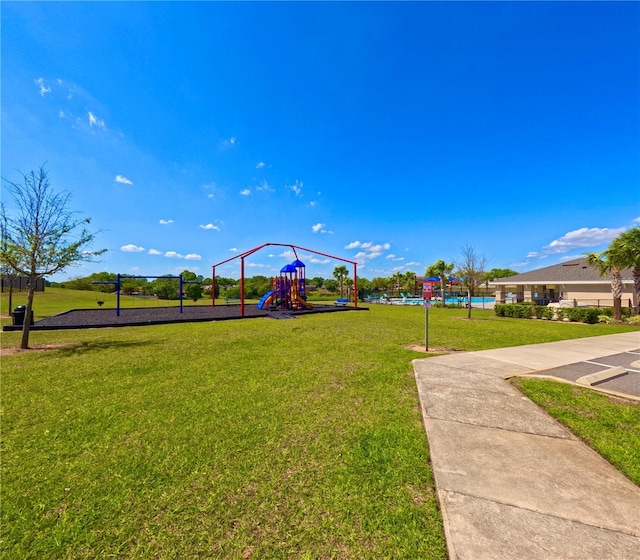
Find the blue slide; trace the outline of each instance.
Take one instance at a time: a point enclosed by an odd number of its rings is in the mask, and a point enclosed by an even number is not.
[[[275,290],[271,290],[262,296],[257,305],[258,310],[259,309],[263,309],[267,300],[268,300],[275,294]]]

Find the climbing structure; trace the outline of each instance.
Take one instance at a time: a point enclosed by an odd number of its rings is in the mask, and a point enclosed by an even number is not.
[[[354,293],[357,294],[357,262],[289,244],[267,243],[220,262],[212,266],[212,294],[215,294],[216,267],[235,259],[240,259],[241,263],[240,274],[240,306],[241,316],[244,316],[244,273],[245,259],[254,253],[268,246],[275,246],[290,247],[294,252],[296,260],[282,269],[279,277],[272,279],[271,289],[263,296],[258,304],[260,309],[273,307],[290,310],[310,308],[311,304],[307,303],[305,265],[298,258],[297,249],[351,264],[353,265]],[[357,297],[354,297],[353,305],[357,308]],[[215,297],[213,297],[212,304],[215,308]]]
[[[287,310],[299,310],[312,308],[311,304],[307,302],[306,290],[305,267],[304,263],[297,259],[293,263],[288,264],[281,269],[279,277],[275,277],[271,279],[271,290],[264,295],[260,300],[257,305],[259,309],[272,308],[277,308]]]

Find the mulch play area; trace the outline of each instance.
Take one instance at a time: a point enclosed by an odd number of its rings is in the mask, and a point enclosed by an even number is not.
[[[135,308],[120,309],[120,316],[116,316],[116,309],[75,309],[36,321],[31,327],[31,331],[40,330],[75,329],[132,326],[138,326],[186,322],[200,322],[263,317],[278,319],[286,319],[308,314],[334,312],[367,310],[367,308],[356,308],[348,306],[314,305],[313,309],[298,311],[270,311],[258,309],[256,305],[246,304],[244,310],[244,318],[240,314],[240,305],[194,306],[184,306],[181,314],[179,307]],[[21,330],[22,326],[6,325],[2,330],[7,331]]]

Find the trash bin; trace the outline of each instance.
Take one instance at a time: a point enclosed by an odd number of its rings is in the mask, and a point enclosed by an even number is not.
[[[26,305],[21,305],[16,307],[12,313],[13,325],[22,326],[24,323],[26,312]],[[32,325],[34,324],[33,317],[33,309],[30,314],[30,324]]]

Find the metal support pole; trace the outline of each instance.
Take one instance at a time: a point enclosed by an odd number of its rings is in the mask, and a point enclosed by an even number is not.
[[[116,295],[117,304],[116,307],[116,316],[120,317],[120,301],[121,281],[121,277],[120,273],[117,274]]]
[[[240,311],[241,317],[244,317],[244,257],[242,257],[241,260],[241,268],[240,291]]]
[[[358,297],[357,278],[357,265],[358,264],[354,263],[354,307],[357,308],[358,306]]]
[[[179,279],[179,286],[180,306],[180,314],[184,313],[183,312],[183,281],[182,274],[180,274]]]
[[[428,312],[429,310],[427,306],[425,306],[425,351],[428,351]]]
[[[212,266],[212,284],[211,291],[212,303],[212,307],[215,307],[215,289],[216,285],[215,278],[215,266]]]

